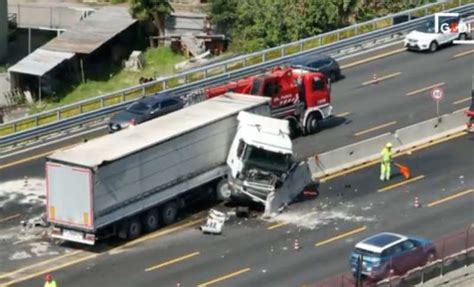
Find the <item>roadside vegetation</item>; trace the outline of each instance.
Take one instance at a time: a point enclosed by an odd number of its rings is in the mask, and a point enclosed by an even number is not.
[[[250,0],[211,0],[208,8],[213,24],[219,28],[220,32],[229,34],[232,40],[230,50],[238,52],[250,52],[272,47],[322,33],[338,29],[349,25],[411,8],[432,2],[437,0],[320,0],[316,1],[300,0],[262,0],[258,1]]]

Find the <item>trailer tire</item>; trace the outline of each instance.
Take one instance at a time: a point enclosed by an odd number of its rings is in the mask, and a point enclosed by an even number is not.
[[[320,119],[321,117],[316,112],[312,112],[314,113],[309,114],[305,124],[305,130],[306,134],[311,134],[315,133],[319,131],[319,126]]]
[[[171,201],[164,205],[161,211],[162,221],[164,225],[168,225],[174,223],[176,220],[177,219],[178,207],[175,201]]]
[[[141,235],[142,229],[142,225],[139,219],[137,218],[133,218],[129,221],[128,226],[128,230],[127,234],[128,239],[133,239],[137,238]]]
[[[143,221],[144,227],[146,232],[151,232],[159,228],[159,216],[157,210],[154,209],[147,211],[143,219]]]

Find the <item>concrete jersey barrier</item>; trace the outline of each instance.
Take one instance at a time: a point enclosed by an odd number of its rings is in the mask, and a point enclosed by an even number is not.
[[[390,142],[393,144],[393,151],[396,153],[457,133],[465,129],[465,124],[466,118],[463,109],[440,117],[427,120],[398,130],[393,133],[388,133],[366,140],[343,147],[317,155],[308,161],[313,167],[313,177],[322,178],[331,174],[379,159],[381,151],[385,143]]]

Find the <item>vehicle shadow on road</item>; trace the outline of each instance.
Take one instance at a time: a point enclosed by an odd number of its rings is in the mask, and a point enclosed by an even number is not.
[[[344,124],[350,124],[352,121],[344,117],[333,116],[333,117],[326,119],[328,120],[322,121],[320,126],[322,130],[334,128]]]

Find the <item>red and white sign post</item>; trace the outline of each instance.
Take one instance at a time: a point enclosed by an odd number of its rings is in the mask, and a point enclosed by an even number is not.
[[[436,102],[437,112],[437,117],[439,117],[439,103],[444,97],[444,92],[442,88],[440,87],[436,87],[431,90],[431,95],[432,99]]]

